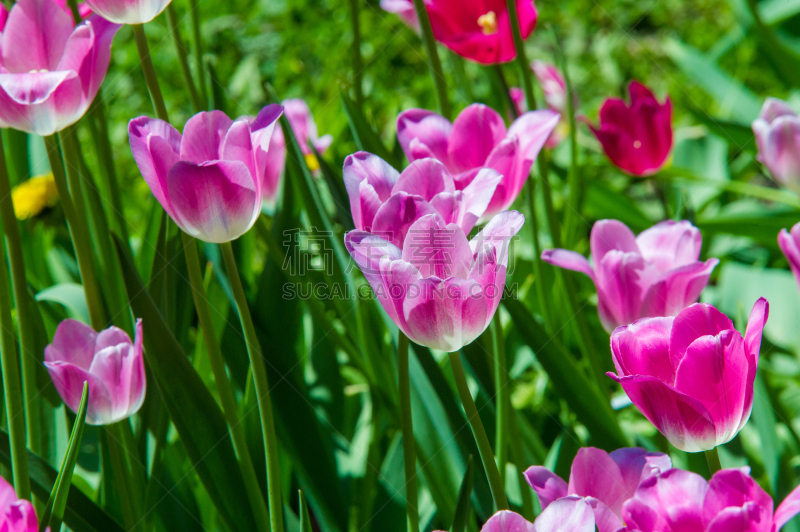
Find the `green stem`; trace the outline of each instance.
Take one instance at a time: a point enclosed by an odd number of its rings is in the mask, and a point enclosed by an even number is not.
[[[508,432],[508,404],[509,400],[507,386],[508,381],[506,355],[500,314],[498,311],[492,321],[494,336],[494,366],[496,411],[495,452],[502,486],[506,486],[506,465],[508,458],[507,436]]]
[[[511,98],[510,89],[503,71],[502,65],[498,64],[492,65],[492,70],[494,71],[501,90],[501,96],[512,117],[518,118],[519,114],[516,106]]]
[[[524,47],[524,42],[521,33],[517,8],[517,2],[514,0],[506,0],[509,17],[516,54],[516,61],[520,69],[520,76],[522,80],[529,110],[533,110],[537,107],[534,93],[530,67],[526,55]]]
[[[252,319],[235,260],[231,243],[227,242],[220,244],[226,269],[236,303],[247,346],[259,406],[266,457],[268,492],[271,532],[283,532],[284,528],[278,453],[268,379],[263,356]]]
[[[409,359],[409,340],[404,333],[399,332],[398,345],[398,380],[400,400],[400,408],[405,475],[406,505],[409,532],[419,532],[418,497],[416,469],[416,453],[412,417],[410,394]]]
[[[436,90],[439,106],[440,114],[449,120],[451,116],[450,102],[448,98],[446,82],[443,72],[434,37],[424,0],[413,0],[415,9],[419,20],[428,57],[429,66]]]
[[[225,416],[228,423],[234,448],[238,455],[248,497],[253,510],[258,530],[269,530],[269,515],[254,469],[243,429],[238,416],[235,397],[225,369],[224,361],[219,343],[214,332],[211,314],[204,286],[197,246],[195,239],[181,231],[189,278],[200,325]]]
[[[199,0],[190,0],[190,16],[192,29],[193,45],[193,51],[195,58],[201,96],[204,103],[203,109],[208,109],[208,93],[202,55],[202,42],[200,28]]]
[[[119,492],[119,497],[122,509],[124,523],[126,530],[132,531],[137,529],[137,516],[134,512],[130,488],[132,487],[130,471],[127,466],[127,462],[124,452],[124,435],[120,427],[121,423],[127,422],[127,420],[122,421],[111,425],[106,426],[105,442],[106,440],[113,472],[116,482],[116,487]]]
[[[361,53],[361,37],[358,0],[349,0],[351,15],[351,23],[353,34],[353,49],[352,53],[353,71],[353,82],[357,106],[362,113],[364,100],[362,78],[363,65]]]
[[[176,51],[177,57],[186,88],[189,94],[189,97],[195,112],[203,111],[205,107],[202,103],[191,74],[187,56],[187,52],[180,37],[178,18],[175,11],[174,2],[170,2],[166,9],[167,17]]]
[[[509,509],[508,503],[497,465],[495,461],[489,441],[474,401],[471,395],[462,366],[459,352],[453,352],[448,354],[454,376],[456,386],[469,423],[480,452],[482,462],[487,475],[490,487],[497,511]]]
[[[539,239],[539,230],[538,219],[536,213],[535,199],[536,179],[528,179],[527,186],[527,198],[529,209],[530,222],[534,254],[533,261],[535,280],[535,288],[540,310],[545,322],[545,327],[548,333],[552,333],[553,319],[550,307],[545,296],[545,288],[542,275],[541,245]]]
[[[17,220],[14,211],[10,183],[5,156],[4,147],[0,136],[0,215],[7,242],[13,287],[15,305],[19,330],[20,344],[19,348],[23,383],[27,429],[27,439],[30,449],[36,454],[40,454],[40,444],[39,429],[40,423],[38,393],[36,382],[36,345],[26,277],[21,239]]]
[[[554,247],[561,248],[561,233],[560,224],[553,205],[552,194],[552,187],[549,181],[549,159],[547,151],[542,150],[537,158],[537,162],[543,187],[542,192],[545,207],[545,211],[552,240]]]
[[[102,304],[102,300],[94,270],[87,221],[81,192],[78,172],[79,168],[75,154],[68,149],[63,150],[64,162],[60,159],[58,144],[55,136],[44,137],[47,152],[61,202],[64,210],[74,247],[92,326],[95,330],[99,331],[105,328],[106,322]],[[63,145],[64,135],[69,133],[65,132],[59,133]],[[67,170],[65,175],[65,165]]]
[[[153,64],[143,25],[141,24],[133,24],[132,27],[135,39],[137,49],[140,59],[146,83],[158,118],[165,121],[169,121],[167,110],[164,101]]]
[[[716,447],[712,449],[704,452],[708,465],[711,476],[722,469],[718,452]]]

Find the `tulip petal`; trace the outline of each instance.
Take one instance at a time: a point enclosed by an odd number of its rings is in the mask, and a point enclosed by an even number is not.
[[[167,190],[167,176],[170,169],[180,160],[181,134],[167,122],[143,116],[130,121],[128,128],[130,145],[133,156],[145,181],[158,201],[171,217],[175,217]]]
[[[594,512],[587,502],[580,498],[570,496],[555,501],[544,510],[535,521],[535,532],[594,532],[595,528]]]
[[[381,203],[387,201],[392,194],[392,190],[399,178],[399,173],[381,158],[366,152],[358,152],[348,156],[345,160],[343,170],[343,177],[346,189],[350,200],[351,212],[356,229],[363,230],[369,230],[376,212]],[[368,200],[364,197],[367,192]]]
[[[800,118],[793,116],[783,116],[778,118],[766,128],[757,128],[754,123],[754,130],[758,129],[761,139],[758,159],[767,167],[774,178],[785,185],[795,186],[797,180],[800,176]]]
[[[506,126],[501,116],[493,109],[483,104],[472,104],[459,114],[454,123],[448,146],[449,159],[456,172],[463,172],[473,168],[483,166],[494,148],[498,144],[506,137]]]
[[[599,262],[595,262],[595,284],[597,289],[599,302],[598,311],[603,326],[608,330],[613,330],[616,326],[632,323],[641,316],[641,307],[643,295],[643,287],[649,284],[647,265],[639,253],[635,252],[625,252],[617,250],[611,250],[605,254]]]
[[[524,475],[527,482],[537,495],[542,509],[546,509],[549,504],[556,500],[569,495],[568,484],[554,473],[541,466],[531,466],[525,471]]]
[[[639,234],[636,238],[636,242],[645,260],[654,263],[660,272],[665,272],[676,267],[691,264],[698,260],[702,244],[702,237],[699,230],[689,222],[684,220],[679,222],[668,220],[655,225]]]
[[[448,142],[454,125],[442,116],[430,111],[422,109],[410,109],[403,112],[398,116],[396,125],[398,141],[410,163],[425,157],[433,157],[439,160],[449,167],[448,148]]]
[[[206,162],[222,159],[222,145],[227,133],[233,122],[224,112],[216,111],[202,112],[195,115],[187,121],[184,127],[183,136],[180,149],[180,157],[181,161],[194,163],[199,165]]]
[[[596,268],[600,264],[604,256],[611,251],[616,251],[640,253],[634,234],[625,224],[616,220],[600,220],[593,225],[590,237],[591,255]]]
[[[402,258],[416,267],[423,277],[436,277],[440,279],[446,279],[450,277],[455,277],[466,280],[472,267],[473,253],[463,231],[455,224],[446,224],[439,214],[428,214],[418,219],[409,227],[407,235],[404,241]]]
[[[652,476],[662,473],[672,468],[672,464],[669,455],[657,452],[649,452],[641,448],[622,448],[611,452],[610,457],[615,461],[619,468],[624,483],[629,494],[626,498],[632,497],[641,482]]]
[[[89,369],[94,355],[95,345],[98,335],[90,326],[73,319],[64,319],[57,327],[52,343],[45,348],[45,362],[60,362],[69,363],[85,370]]]
[[[755,357],[756,364],[758,362],[763,330],[766,324],[769,313],[769,305],[766,299],[762,297],[755,302],[748,320],[744,339],[747,356]]]
[[[797,116],[793,109],[785,102],[777,98],[771,97],[767,97],[764,103],[758,118],[759,118],[768,122],[772,122],[779,117],[784,116]]]
[[[474,255],[487,246],[491,246],[495,248],[498,264],[508,267],[508,255],[511,243],[514,238],[524,224],[525,218],[522,214],[516,211],[505,211],[493,217],[480,232],[470,240],[470,246]]]
[[[796,487],[781,503],[776,510],[773,517],[773,523],[775,528],[775,532],[779,532],[782,527],[794,517],[800,513],[800,487]]]
[[[463,190],[463,195],[456,214],[456,223],[468,234],[479,220],[487,219],[489,215],[489,206],[496,194],[496,190],[502,182],[502,175],[490,168],[481,168],[469,184]]]
[[[789,263],[792,272],[800,287],[800,245],[800,223],[793,225],[791,233],[782,228],[778,236],[778,243],[781,250]]]
[[[34,72],[22,74],[0,74],[0,88],[15,102],[22,105],[32,105],[39,104],[47,100],[59,86],[67,80],[76,78],[76,73],[69,71],[49,71],[47,72]]]
[[[611,336],[611,347],[613,361],[620,376],[641,375],[650,375],[668,384],[674,383],[676,369],[671,364],[669,353],[669,337],[672,324],[672,318],[645,318],[628,325],[617,328]]]
[[[539,532],[534,525],[515,512],[504,510],[496,513],[487,521],[481,529],[481,532]]]
[[[417,195],[430,202],[434,196],[443,192],[452,194],[455,190],[455,186],[448,170],[441,162],[430,158],[412,162],[401,174],[392,190],[393,194],[402,191],[410,195]]]
[[[612,511],[609,507],[599,500],[593,497],[585,497],[584,500],[592,509],[594,515],[594,519],[598,532],[624,532],[623,524],[619,516]]]
[[[562,268],[583,273],[595,282],[595,277],[594,272],[588,260],[582,255],[573,251],[561,249],[553,249],[542,251],[541,259],[549,264]]]
[[[254,146],[252,140],[249,121],[245,118],[234,121],[226,133],[220,149],[221,159],[228,161],[239,161],[245,164],[251,176],[256,176],[256,165],[254,157]],[[260,196],[261,183],[261,179],[255,179],[257,186]]]
[[[113,404],[109,390],[101,380],[85,370],[75,365],[69,363],[56,361],[57,362],[44,362],[56,389],[64,402],[72,411],[77,413],[80,406],[84,381],[88,383],[90,400],[87,406],[86,422],[91,425],[103,425],[111,423],[114,418],[113,413]]]
[[[280,178],[284,168],[286,155],[285,142],[281,129],[278,125],[278,120],[282,114],[282,107],[276,104],[270,104],[263,108],[250,125],[251,143],[253,147],[255,156],[255,170],[253,174],[261,185],[262,197],[268,200],[273,200],[277,192]]]
[[[762,526],[759,530],[770,532],[769,523],[773,514],[773,503],[772,499],[747,472],[747,468],[743,469],[727,469],[716,472],[709,482],[709,487],[704,499],[703,509],[705,522],[712,523],[728,508],[735,507],[739,509],[746,509],[745,513],[739,517],[733,516],[733,519],[726,517],[722,520],[734,524],[740,517],[744,522],[748,522],[753,518],[758,518],[760,513]],[[726,529],[719,527],[715,529],[721,531]],[[751,530],[745,526],[742,530]]]
[[[112,40],[121,26],[98,16],[94,15],[77,27],[68,40],[62,57],[58,65],[58,70],[74,70],[80,78],[83,96],[83,113],[96,95],[106,75],[110,61]]]
[[[704,532],[702,505],[709,484],[699,475],[679,469],[672,469],[660,475],[652,477],[644,481],[637,490],[634,497],[624,504],[622,517],[630,529],[642,532]]]
[[[51,0],[19,0],[11,10],[2,37],[3,68],[9,73],[27,73],[32,71],[55,70],[61,57],[74,26],[72,17]]]
[[[86,4],[96,13],[109,20],[119,24],[143,24],[151,21],[163,11],[171,0],[86,0]]]
[[[673,366],[677,368],[684,356],[688,347],[698,338],[704,336],[716,336],[723,331],[735,328],[730,319],[714,307],[708,304],[696,303],[681,311],[674,319],[670,339],[670,355]]]
[[[623,502],[632,496],[638,483],[630,491],[623,479],[617,463],[605,451],[590,447],[580,448],[572,464],[568,490],[569,494],[575,494],[585,497],[593,497],[601,501],[615,513],[621,512]]]
[[[772,532],[767,521],[768,517],[759,514],[761,509],[751,504],[744,508],[730,507],[722,510],[713,518],[706,528],[706,532]]]
[[[399,247],[403,246],[410,228],[417,221],[424,216],[437,214],[437,210],[420,196],[413,196],[403,192],[398,192],[392,196],[377,209],[369,231],[392,242]],[[362,197],[370,201],[361,206],[363,212],[369,212],[376,203],[370,195],[362,193]]]
[[[713,258],[705,262],[695,262],[666,272],[662,279],[650,285],[642,303],[641,316],[674,316],[690,304],[695,303],[706,286],[712,271],[718,263],[718,259]]]
[[[488,168],[493,169],[502,175],[502,180],[498,185],[487,209],[486,217],[490,217],[506,209],[513,203],[523,186],[530,172],[532,165],[532,161],[525,161],[520,154],[521,149],[519,138],[509,136],[496,145],[483,164]]]

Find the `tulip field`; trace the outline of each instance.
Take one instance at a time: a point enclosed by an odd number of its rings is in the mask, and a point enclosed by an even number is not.
[[[800,0],[562,0],[229,0],[7,0],[0,7],[0,288],[0,532],[800,532],[800,39]]]

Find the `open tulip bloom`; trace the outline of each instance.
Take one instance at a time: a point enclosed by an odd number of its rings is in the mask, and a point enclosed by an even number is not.
[[[23,499],[17,499],[13,486],[0,476],[0,532],[39,532],[39,523],[33,506],[30,501]],[[50,528],[45,529],[49,532]]]
[[[748,420],[753,406],[753,391],[763,329],[768,317],[768,302],[762,298],[755,303],[749,318],[744,339],[729,318],[710,305],[698,303],[686,308],[675,317],[644,318],[630,325],[617,328],[611,336],[611,351],[617,374],[608,372],[608,376],[619,382],[630,399],[650,422],[678,449],[690,452],[710,450],[733,439]]]
[[[648,88],[638,82],[634,81],[629,84],[630,104],[616,98],[606,99],[600,110],[600,127],[588,123],[611,162],[624,171],[635,176],[646,176],[655,173],[667,163],[673,145],[672,116],[672,105],[670,99],[666,96],[664,103],[660,103]]]
[[[139,410],[145,398],[146,384],[143,357],[141,320],[137,320],[134,343],[125,332],[114,326],[97,333],[90,326],[68,318],[59,324],[52,343],[45,348],[45,363],[56,389],[66,405],[74,412],[78,412],[85,381],[89,384],[89,400],[87,408],[86,422],[92,425],[108,425],[128,418]]]
[[[86,0],[86,4],[96,13],[113,22],[119,24],[143,24],[151,21],[165,9],[171,0]]]
[[[281,106],[273,103],[263,108],[256,118],[242,117],[234,121],[220,111],[202,112],[191,118],[185,125],[183,136],[169,124],[161,120],[140,116],[129,123],[129,137],[132,152],[143,177],[158,201],[179,227],[191,236],[207,242],[222,243],[236,239],[250,229],[260,215],[262,200],[262,186],[269,159],[268,150],[276,123],[282,112]]]
[[[524,216],[516,211],[507,211],[496,216],[469,242],[462,227],[454,223],[447,223],[438,213],[425,215],[411,225],[402,248],[373,234],[358,230],[349,232],[345,237],[345,244],[353,259],[364,274],[385,311],[405,335],[418,344],[448,352],[453,352],[470,343],[486,329],[497,309],[504,290],[509,248],[512,239],[523,225]]]
[[[633,496],[641,482],[672,467],[669,456],[661,453],[652,453],[640,448],[624,448],[608,453],[598,448],[580,448],[572,464],[568,483],[547,469],[541,466],[531,466],[525,473],[526,480],[537,494],[542,508],[546,510],[559,501],[576,495],[582,497],[592,508],[598,532],[616,532],[623,527],[622,516],[623,503]]]
[[[773,513],[774,503],[772,499],[749,474],[749,468],[745,467],[741,469],[727,469],[716,472],[709,482],[696,473],[677,469],[673,469],[643,481],[632,498],[623,506],[623,518],[631,532],[777,532],[800,511],[800,492],[797,488],[789,494]]]
[[[550,264],[583,273],[590,277],[597,288],[599,317],[606,330],[611,331],[616,327],[631,323],[642,317],[673,316],[692,303],[696,302],[718,260],[713,258],[703,262],[698,261],[702,243],[701,232],[687,221],[664,221],[644,231],[636,237],[626,225],[616,220],[600,220],[593,225],[590,238],[593,267],[583,255],[572,251],[560,249],[542,251],[542,259]]]
[[[570,496],[561,499],[548,506],[536,519],[534,523],[530,523],[522,516],[514,512],[506,510],[497,512],[481,527],[481,532],[595,532],[595,524],[593,512],[588,502],[580,497]]]
[[[758,146],[758,159],[770,172],[776,181],[800,193],[800,117],[784,102],[775,98],[767,98],[757,119],[753,122],[752,127]]]
[[[484,221],[509,208],[520,192],[540,151],[559,121],[559,114],[550,110],[533,111],[523,114],[507,129],[501,115],[484,104],[472,104],[459,114],[454,123],[431,111],[420,109],[411,109],[399,114],[397,121],[397,132],[398,140],[410,162],[429,157],[436,158],[444,164],[453,176],[457,190],[464,190],[483,168],[492,168],[503,176],[493,195],[484,216]]]
[[[109,65],[111,44],[119,26],[95,15],[76,26],[72,14],[58,5],[54,0],[20,0],[13,5],[3,29],[0,56],[0,126],[44,136],[51,135],[73,124],[83,116],[99,90]]]

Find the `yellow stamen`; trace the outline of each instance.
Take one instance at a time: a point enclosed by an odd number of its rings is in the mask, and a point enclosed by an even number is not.
[[[316,156],[314,153],[305,155],[305,160],[308,168],[312,173],[320,169],[320,165]]]
[[[481,15],[478,19],[478,24],[482,29],[484,35],[495,35],[498,31],[497,17],[495,11],[489,11],[487,14]]]
[[[52,207],[58,202],[58,194],[53,174],[49,174],[33,177],[15,186],[12,191],[12,200],[15,214],[18,219],[23,220],[33,217],[41,213],[45,208]]]

